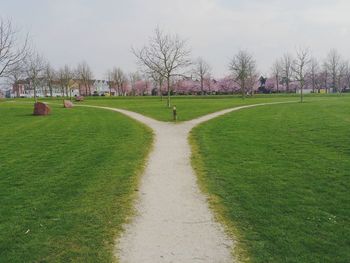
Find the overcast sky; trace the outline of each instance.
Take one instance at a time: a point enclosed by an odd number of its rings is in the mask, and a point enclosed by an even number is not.
[[[332,48],[336,48],[344,57],[350,58],[350,0],[344,0],[150,0],[0,0],[0,16],[11,19],[23,32],[29,31],[37,50],[41,53],[56,67],[66,64],[73,66],[84,59],[92,67],[96,78],[104,78],[107,70],[115,65],[129,72],[137,69],[135,59],[130,51],[131,46],[140,47],[145,44],[157,25],[167,32],[175,33],[188,40],[188,44],[192,49],[192,58],[202,57],[213,67],[213,73],[217,78],[228,74],[227,66],[230,58],[240,49],[247,50],[255,56],[260,72],[264,74],[268,73],[274,60],[286,52],[294,53],[295,47],[306,46],[312,49],[314,56],[321,58]]]

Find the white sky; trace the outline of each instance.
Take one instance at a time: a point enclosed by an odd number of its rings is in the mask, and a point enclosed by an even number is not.
[[[56,68],[65,64],[73,66],[84,60],[92,67],[96,78],[104,78],[106,71],[114,66],[120,67],[127,72],[137,70],[135,59],[130,51],[131,46],[140,47],[148,42],[148,37],[153,34],[154,28],[158,25],[167,32],[177,33],[183,38],[187,39],[194,58],[201,56],[213,67],[213,76],[222,77],[228,73],[227,67],[229,60],[240,48],[253,53],[257,61],[259,70],[264,74],[268,73],[274,60],[286,52],[293,53],[295,48],[301,46],[310,47],[316,57],[323,58],[331,48],[336,48],[345,58],[350,58],[350,0],[344,0],[187,0],[43,0],[0,0],[0,17],[9,18],[24,32],[29,31],[37,50],[42,53]]]

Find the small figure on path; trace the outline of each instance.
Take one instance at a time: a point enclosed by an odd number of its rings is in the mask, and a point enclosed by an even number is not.
[[[177,117],[177,112],[176,105],[174,105],[173,108],[173,119],[176,123]]]

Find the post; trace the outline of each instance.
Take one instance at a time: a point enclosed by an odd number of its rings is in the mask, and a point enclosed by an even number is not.
[[[177,117],[177,112],[176,105],[174,105],[173,108],[173,119],[176,123]]]

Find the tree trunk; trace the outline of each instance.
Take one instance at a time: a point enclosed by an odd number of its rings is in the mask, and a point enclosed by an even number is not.
[[[170,109],[171,106],[170,97],[170,77],[167,77],[167,105]]]
[[[242,96],[243,99],[245,99],[245,85],[244,81],[241,81]]]
[[[65,90],[63,86],[62,89],[62,102],[64,106],[65,94]]]
[[[38,100],[37,101],[37,96],[36,87],[37,86],[33,85],[34,91],[34,99],[36,104]]]
[[[203,79],[201,76],[201,95],[204,95],[204,88],[203,85],[204,87],[203,83]]]
[[[300,97],[301,101],[299,102],[303,103],[303,88],[304,84],[303,81],[301,81],[300,86],[301,86],[300,89],[301,89],[300,92]]]
[[[159,83],[159,93],[158,91],[161,101],[163,100],[162,88],[162,84],[164,84],[161,82],[164,82],[160,80]]]

